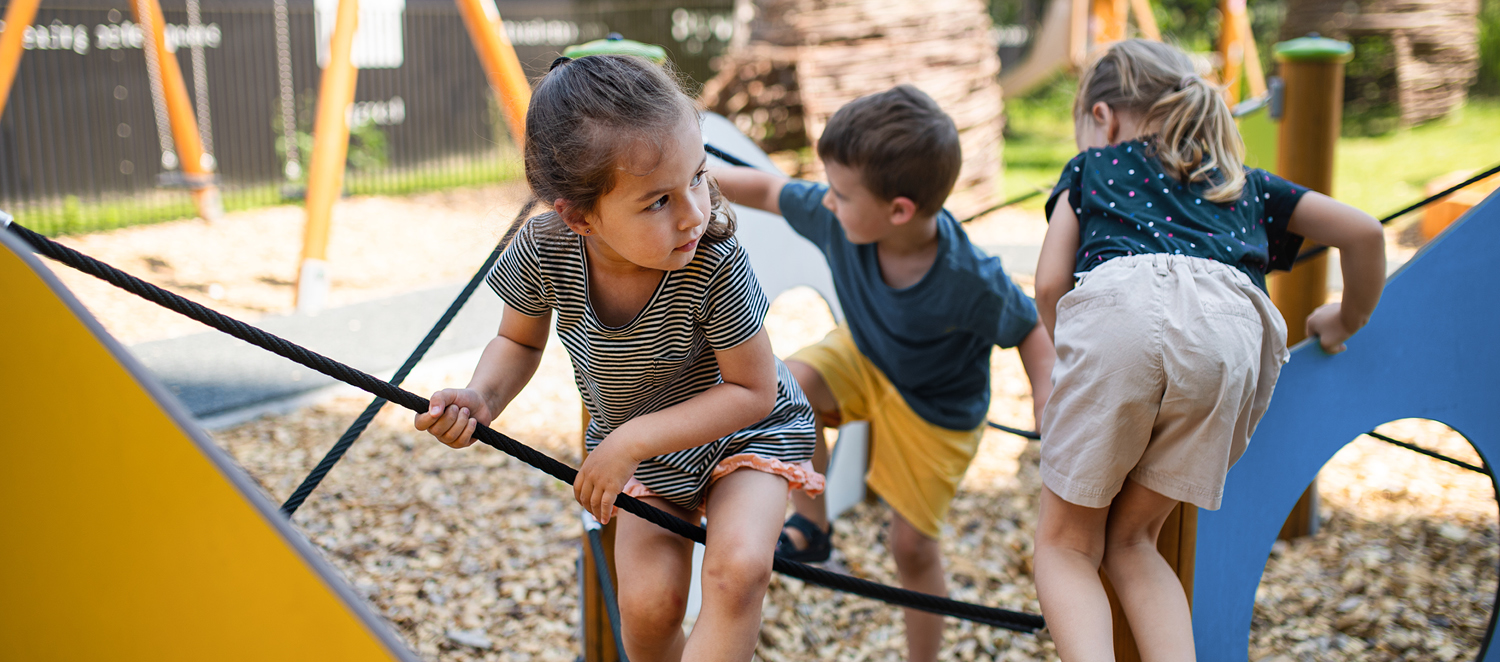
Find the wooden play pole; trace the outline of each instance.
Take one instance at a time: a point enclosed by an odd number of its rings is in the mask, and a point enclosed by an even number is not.
[[[296,306],[300,312],[316,312],[325,306],[329,287],[327,254],[332,208],[342,190],[349,135],[347,111],[353,101],[357,76],[351,57],[352,44],[358,23],[358,0],[339,0],[334,28],[330,41],[328,62],[322,73],[313,138],[313,144],[306,197],[306,217],[302,258],[298,278]]]
[[[530,99],[531,89],[512,45],[509,41],[500,15],[493,0],[456,0],[484,70],[504,114],[514,143],[518,148],[523,145],[525,134],[525,117]]]
[[[1353,56],[1350,43],[1319,37],[1315,34],[1276,44],[1275,54],[1284,84],[1283,112],[1278,141],[1277,174],[1284,178],[1324,194],[1332,194],[1335,148],[1340,133],[1344,79],[1344,64]],[[1288,344],[1294,344],[1306,338],[1305,325],[1308,316],[1327,299],[1328,261],[1325,253],[1300,263],[1289,272],[1273,274],[1268,280],[1269,295],[1284,317],[1288,328]],[[1315,480],[1295,506],[1279,536],[1286,539],[1314,534],[1317,528],[1317,489]]]
[[[2,116],[11,86],[15,78],[23,51],[23,33],[33,22],[40,0],[10,0],[4,16],[5,29],[0,34],[0,116]]]
[[[218,190],[213,180],[213,170],[204,160],[205,153],[191,102],[184,81],[181,68],[172,50],[168,48],[165,33],[165,19],[157,0],[135,0],[130,3],[133,16],[146,37],[144,47],[152,49],[148,54],[148,67],[154,62],[158,73],[176,156],[200,217],[211,221],[223,216],[223,209]]]
[[[1128,6],[1128,0],[1092,0],[1090,17],[1091,49],[1126,39],[1127,34]]]
[[[1241,89],[1243,82],[1241,75],[1246,53],[1244,45],[1247,37],[1240,28],[1240,24],[1246,13],[1246,0],[1221,0],[1220,7],[1222,18],[1218,49],[1222,63],[1220,79],[1227,101],[1231,106],[1242,99]]]
[[[610,624],[601,587],[598,581],[597,568],[589,544],[586,531],[582,539],[581,597],[582,603],[582,661],[587,662],[617,662],[620,658]],[[610,577],[618,594],[618,577],[613,553],[616,529],[616,520],[612,520],[601,528],[601,536]],[[586,406],[582,412],[582,423],[580,441],[581,457],[587,458],[586,435],[590,420]]]

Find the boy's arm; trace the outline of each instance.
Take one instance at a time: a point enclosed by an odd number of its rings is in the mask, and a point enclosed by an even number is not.
[[[496,337],[489,342],[483,352],[468,386],[463,389],[445,389],[433,394],[429,410],[416,415],[414,423],[417,430],[426,430],[445,444],[455,448],[465,448],[473,443],[473,434],[479,424],[489,425],[504,409],[530,380],[540,363],[550,326],[551,312],[538,317],[530,317],[515,310],[507,304],[503,310],[502,322]]]
[[[717,166],[710,168],[710,175],[715,179],[722,194],[731,202],[780,215],[780,196],[783,186],[790,181],[787,177],[758,170],[753,168],[729,166],[722,167]]]
[[[1344,342],[1367,323],[1380,298],[1386,278],[1384,234],[1380,223],[1364,212],[1319,193],[1309,192],[1301,197],[1288,221],[1288,230],[1312,241],[1339,249],[1344,288],[1341,302],[1324,305],[1313,312],[1307,320],[1307,335],[1318,337],[1324,351],[1334,355],[1345,350]]]
[[[1056,360],[1055,349],[1051,339],[1043,328],[1040,321],[1016,348],[1031,386],[1036,427],[1040,432],[1042,415],[1052,390],[1051,373]]]
[[[1060,204],[1054,209],[1039,257],[1035,281],[1036,303],[1039,321],[1051,338],[1055,338],[1056,309],[1058,301],[1074,287],[1075,256],[1080,242],[1078,220],[1073,210],[1066,204]]]

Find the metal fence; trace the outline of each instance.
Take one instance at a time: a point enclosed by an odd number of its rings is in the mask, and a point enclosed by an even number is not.
[[[154,103],[141,38],[125,0],[47,0],[24,39],[25,52],[0,125],[0,207],[30,227],[49,234],[76,233],[193,216],[189,193],[179,186],[165,115]],[[348,193],[398,193],[488,183],[519,176],[521,166],[456,6],[449,0],[363,0],[355,55],[358,77],[345,188]],[[317,34],[330,32],[336,0],[288,0],[280,45],[273,0],[180,0],[163,0],[169,43],[175,48],[208,151],[212,154],[227,210],[296,202],[301,195],[320,72]],[[667,47],[678,67],[698,82],[712,75],[709,64],[731,38],[733,0],[573,0],[499,0],[507,31],[528,74],[537,77],[563,47],[615,33]]]

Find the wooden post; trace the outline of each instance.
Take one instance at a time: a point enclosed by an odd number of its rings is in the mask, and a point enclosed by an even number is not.
[[[525,136],[525,117],[530,98],[531,90],[513,47],[504,29],[502,19],[493,0],[456,0],[488,79],[506,119],[514,143],[518,148],[523,145]]]
[[[5,28],[0,34],[0,116],[3,113],[11,86],[15,78],[23,51],[23,33],[33,22],[40,0],[10,0],[4,16]]]
[[[1127,35],[1128,5],[1126,0],[1091,0],[1090,30],[1091,36],[1090,49],[1092,49],[1125,39]]]
[[[1276,44],[1275,53],[1285,85],[1283,112],[1278,141],[1277,173],[1284,178],[1324,194],[1331,194],[1335,149],[1340,132],[1345,64],[1351,57],[1352,47],[1349,43],[1311,36]],[[1268,280],[1269,294],[1287,322],[1289,345],[1304,340],[1307,315],[1326,302],[1328,270],[1327,253],[1299,264],[1289,272],[1275,274]],[[1295,506],[1280,534],[1283,540],[1314,534],[1317,528],[1317,489],[1315,480]]]
[[[1243,82],[1241,75],[1246,53],[1244,46],[1245,36],[1240,29],[1240,23],[1246,13],[1246,0],[1220,0],[1220,10],[1222,15],[1220,36],[1218,48],[1222,63],[1220,81],[1225,88],[1226,101],[1232,106],[1242,99],[1241,89]]]
[[[358,0],[339,0],[334,29],[330,39],[329,58],[321,77],[306,200],[306,217],[303,248],[296,293],[296,308],[303,312],[318,312],[325,305],[329,288],[327,265],[327,251],[332,209],[342,190],[349,135],[347,111],[353,100],[357,78],[351,57],[352,44],[358,23]]]
[[[593,557],[588,548],[587,532],[581,529],[583,567],[581,599],[582,603],[582,659],[586,662],[618,662],[619,658],[607,613]],[[618,577],[613,553],[617,521],[612,521],[602,527],[601,536],[609,571],[618,595]],[[582,414],[582,434],[580,440],[581,457],[586,457],[588,453],[585,440],[590,419],[588,412],[584,407]]]
[[[1180,503],[1169,516],[1163,526],[1157,541],[1158,550],[1175,571],[1182,585],[1190,607],[1193,601],[1193,579],[1196,544],[1196,530],[1199,508],[1190,504]],[[1140,654],[1121,605],[1107,577],[1100,571],[1113,615],[1113,635],[1117,662],[1142,662]]]
[[[218,190],[213,181],[213,169],[204,163],[204,152],[193,109],[178,61],[166,41],[164,15],[157,0],[134,0],[130,4],[133,15],[145,38],[144,48],[150,48],[157,68],[177,159],[193,198],[200,217],[209,220],[219,219],[224,214]]]

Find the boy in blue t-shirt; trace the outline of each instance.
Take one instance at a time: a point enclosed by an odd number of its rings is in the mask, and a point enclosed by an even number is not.
[[[821,425],[867,419],[871,425],[871,459],[867,484],[892,507],[891,546],[902,586],[928,594],[947,594],[938,535],[958,484],[977,451],[989,405],[989,362],[992,345],[1018,348],[1032,387],[1037,420],[1049,394],[1053,349],[1031,299],[1011,282],[998,261],[971,244],[962,226],[942,207],[958,177],[962,157],[956,126],[931,98],[909,84],[852,101],[832,117],[816,146],[826,168],[829,185],[793,180],[749,168],[716,168],[713,174],[728,200],[784,216],[793,229],[819,247],[828,261],[846,322],[822,340],[785,360],[820,417],[815,467],[825,471],[828,455]],[[831,529],[822,497],[792,496],[796,513],[789,519],[777,554],[814,563],[829,558]],[[909,661],[935,661],[942,642],[942,617],[905,609]]]

